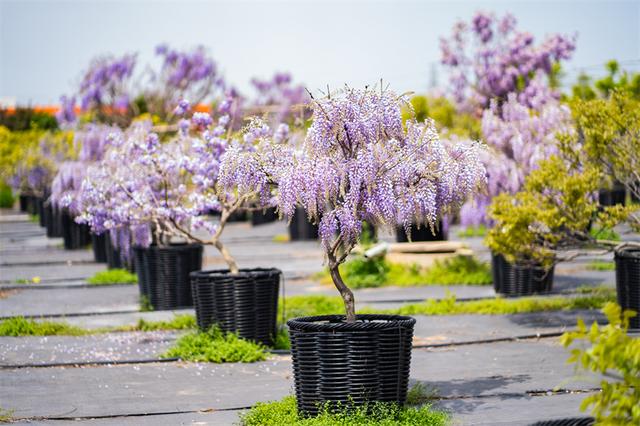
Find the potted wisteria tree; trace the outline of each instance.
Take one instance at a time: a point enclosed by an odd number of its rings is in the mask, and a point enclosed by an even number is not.
[[[404,127],[400,107],[407,99],[388,90],[376,89],[355,90],[347,88],[343,92],[312,101],[313,119],[301,151],[294,152],[291,160],[272,167],[272,173],[259,166],[268,163],[257,157],[245,156],[234,164],[245,164],[248,169],[236,171],[261,189],[273,181],[278,185],[277,201],[281,213],[290,218],[298,207],[303,207],[319,224],[320,236],[333,282],[344,302],[345,314],[292,319],[288,323],[291,340],[297,402],[300,411],[309,414],[317,413],[320,403],[331,401],[346,404],[362,404],[369,401],[405,402],[408,382],[414,319],[402,316],[376,315],[356,315],[354,295],[342,278],[339,268],[358,241],[363,220],[380,227],[394,228],[398,223],[408,228],[415,222],[434,224],[443,213],[464,200],[484,183],[485,171],[479,158],[481,148],[478,143],[447,146],[440,141],[432,121],[418,122],[409,119]]]

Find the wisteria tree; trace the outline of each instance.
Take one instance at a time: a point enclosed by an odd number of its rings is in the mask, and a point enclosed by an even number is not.
[[[492,14],[477,12],[469,24],[461,20],[454,25],[450,38],[441,38],[441,61],[450,71],[450,83],[454,97],[461,109],[479,114],[483,109],[488,107],[493,99],[499,106],[506,101],[510,93],[518,93],[518,101],[524,105],[535,108],[536,87],[535,78],[555,77],[556,64],[570,58],[575,48],[575,37],[556,34],[548,36],[542,43],[536,44],[532,34],[516,29],[516,19],[509,13],[500,18]],[[560,96],[555,91],[553,96]]]
[[[485,170],[480,160],[481,146],[474,142],[447,146],[440,141],[432,120],[421,123],[409,119],[404,127],[400,107],[408,100],[387,90],[356,90],[347,88],[343,92],[313,101],[313,121],[300,151],[296,151],[288,162],[277,156],[278,164],[249,153],[235,156],[235,160],[227,163],[234,171],[233,182],[243,182],[254,189],[267,188],[271,184],[277,184],[277,202],[281,213],[290,218],[297,206],[304,207],[312,221],[319,223],[320,235],[333,281],[344,301],[347,321],[355,321],[355,306],[353,294],[340,275],[339,265],[344,262],[360,237],[362,221],[367,221],[375,226],[394,227],[401,223],[407,229],[414,223],[428,223],[433,226],[441,215],[464,200],[485,182]]]
[[[294,84],[292,77],[289,73],[279,72],[274,74],[272,78],[265,80],[257,78],[252,79],[251,83],[257,92],[257,96],[254,101],[249,107],[250,112],[261,113],[268,113],[273,117],[273,121],[277,123],[292,123],[297,117],[303,121],[310,117],[310,109],[305,107],[311,99],[304,86]]]
[[[572,129],[570,109],[553,98],[548,91],[541,88],[536,102],[539,106],[538,110],[526,106],[519,102],[516,93],[510,94],[506,102],[499,108],[496,101],[492,102],[490,108],[484,111],[481,124],[484,140],[489,148],[481,157],[487,171],[488,184],[486,193],[477,195],[463,206],[460,213],[461,224],[467,226],[485,224],[490,224],[485,210],[493,198],[501,193],[514,194],[521,189],[527,176],[536,169],[541,161],[558,152],[558,135],[571,133]]]
[[[89,224],[94,231],[108,230],[130,234],[133,244],[144,247],[154,244],[163,245],[170,244],[174,238],[211,245],[217,248],[233,273],[238,272],[237,264],[220,239],[230,215],[241,208],[247,210],[266,207],[272,200],[271,192],[260,193],[227,180],[225,187],[221,183],[221,163],[227,150],[242,152],[260,149],[259,139],[275,137],[269,127],[256,120],[236,136],[230,130],[232,102],[222,102],[216,120],[207,113],[195,112],[189,120],[183,119],[179,124],[178,134],[163,141],[149,121],[135,122],[113,145],[102,162],[90,168],[82,187],[80,221]],[[212,210],[221,211],[218,223],[210,222],[205,214]],[[188,102],[181,101],[175,113],[182,116],[190,109]],[[286,137],[287,131],[279,128],[275,138]]]

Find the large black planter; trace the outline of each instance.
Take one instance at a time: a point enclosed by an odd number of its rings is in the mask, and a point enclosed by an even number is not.
[[[140,295],[147,298],[154,310],[168,310],[189,307],[193,307],[193,301],[189,273],[202,269],[202,261],[203,247],[199,244],[176,244],[167,246],[151,246],[147,248],[135,247],[134,252],[135,268],[138,275],[138,280]]]
[[[281,270],[256,268],[257,269],[242,269],[236,274],[230,274],[228,270],[197,271],[191,273],[191,283],[198,327],[205,330],[216,323],[223,331],[235,332],[242,338],[256,341],[268,346],[273,346],[276,333],[276,323],[279,285],[282,275]]]
[[[44,198],[42,197],[36,197],[35,201],[36,205],[37,214],[39,218],[39,223],[40,227],[46,227],[46,221],[44,209]]]
[[[74,250],[83,248],[91,243],[91,238],[88,225],[75,223],[75,218],[68,211],[62,211],[62,236],[64,240],[64,248],[67,250]]]
[[[293,216],[289,225],[289,235],[291,241],[306,240],[316,240],[318,237],[318,226],[309,222],[305,210],[301,208],[297,208]]]
[[[625,205],[626,199],[626,190],[624,185],[619,182],[615,182],[611,189],[599,189],[599,204],[603,206]]]
[[[539,421],[531,424],[531,426],[591,426],[595,424],[595,419],[591,417],[578,417],[576,418],[568,418],[552,420],[544,421]]]
[[[37,203],[37,197],[32,195],[28,195],[30,196],[27,196],[27,212],[31,215],[36,215],[38,214]]]
[[[275,222],[279,218],[275,208],[268,208],[263,211],[262,210],[258,211],[253,211],[251,214],[251,224],[254,226]]]
[[[640,248],[625,248],[615,253],[616,273],[616,283],[618,304],[624,309],[633,310],[639,314],[630,319],[630,328],[636,329],[640,329]]]
[[[92,233],[91,236],[92,247],[94,256],[94,261],[97,263],[107,263],[107,244],[106,240],[109,236],[105,233],[97,235]]]
[[[536,266],[513,264],[509,263],[502,255],[492,254],[492,271],[494,288],[497,293],[509,296],[519,296],[551,292],[553,281],[554,268],[547,270],[540,266]]]
[[[406,400],[410,369],[412,341],[415,319],[406,316],[384,315],[358,315],[356,323],[345,323],[344,316],[328,315],[293,319],[287,322],[290,333],[296,396],[299,412],[311,415],[317,414],[319,404],[340,402],[343,406],[350,405],[360,406],[368,402],[393,402],[403,405]]]
[[[412,225],[410,233],[412,242],[439,241],[444,241],[448,239],[448,236],[444,229],[443,222],[440,220],[435,228],[434,227],[435,235],[429,226],[424,224],[418,229],[416,225]],[[410,241],[408,240],[404,227],[396,227],[396,241],[402,243]]]
[[[19,204],[20,212],[27,212],[28,206],[28,196],[26,195],[20,194],[19,197]]]
[[[47,233],[47,237],[52,238],[57,238],[62,237],[62,216],[60,210],[54,207],[47,201],[44,206],[45,225]]]
[[[121,269],[125,268],[126,263],[122,255],[120,250],[114,245],[109,234],[105,234],[106,236],[104,243],[105,243],[105,247],[106,261],[108,269]]]

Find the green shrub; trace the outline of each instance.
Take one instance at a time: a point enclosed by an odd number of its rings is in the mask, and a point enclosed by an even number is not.
[[[355,408],[333,412],[326,407],[317,417],[303,417],[298,414],[295,397],[288,396],[279,401],[259,403],[246,413],[241,416],[241,425],[246,426],[279,426],[283,425],[294,426],[374,426],[411,425],[438,426],[448,424],[449,417],[446,413],[434,410],[429,406],[403,408],[391,403],[379,403],[373,404],[368,407]]]
[[[477,226],[470,226],[466,227],[458,232],[457,235],[459,238],[463,238],[482,237],[486,236],[487,230],[487,226],[481,224]]]
[[[15,200],[13,196],[12,189],[7,185],[3,182],[0,181],[0,208],[12,208],[14,204]]]
[[[369,288],[387,286],[454,285],[489,285],[493,282],[489,265],[469,256],[457,256],[453,258],[435,262],[433,266],[424,269],[417,265],[408,265],[390,262],[382,258],[374,258],[354,257],[340,266],[340,272],[345,282],[352,288]],[[328,269],[316,275],[323,283],[332,284]]]
[[[599,326],[595,321],[588,330],[582,319],[577,322],[578,331],[565,333],[561,339],[565,347],[569,347],[576,340],[583,340],[590,343],[592,347],[584,348],[572,348],[568,363],[576,363],[576,368],[603,374],[615,380],[602,379],[601,384],[602,390],[585,398],[580,406],[583,411],[589,408],[596,419],[596,424],[603,425],[635,425],[640,424],[640,339],[628,336],[629,318],[637,314],[627,311],[623,315],[619,306],[614,303],[607,303],[603,310],[610,324]]]
[[[170,320],[166,321],[150,321],[140,318],[135,326],[124,326],[114,329],[114,331],[147,331],[170,330],[184,330],[195,329],[197,326],[195,316],[190,314],[182,314],[176,315]]]
[[[184,361],[222,363],[232,363],[237,362],[248,363],[266,360],[266,349],[263,345],[242,339],[235,334],[222,332],[219,328],[213,326],[207,331],[196,331],[181,337],[167,352],[162,355],[163,358],[179,358]]]
[[[98,272],[93,276],[86,281],[92,285],[99,285],[122,284],[134,284],[138,282],[137,275],[132,273],[125,269],[111,269],[107,270]]]
[[[81,328],[73,326],[63,322],[53,322],[47,321],[39,322],[21,317],[15,317],[0,321],[0,336],[11,336],[15,337],[24,336],[40,336],[63,335],[77,336],[89,334],[90,332]]]
[[[596,261],[592,261],[587,264],[587,270],[604,271],[611,271],[616,269],[615,263],[614,262],[606,261],[594,260]]]

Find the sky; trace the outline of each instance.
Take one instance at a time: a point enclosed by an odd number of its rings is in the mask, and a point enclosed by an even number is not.
[[[476,10],[513,13],[518,20],[520,29],[526,29],[540,39],[551,33],[578,34],[577,52],[565,68],[564,85],[573,82],[581,69],[597,76],[604,74],[602,64],[615,57],[629,70],[640,71],[640,0],[622,1],[429,1],[299,0],[295,1],[239,0],[184,1],[28,0],[0,0],[0,101],[27,105],[56,103],[61,94],[72,93],[91,58],[105,53],[120,54],[138,51],[139,65],[154,61],[154,47],[163,41],[175,47],[186,48],[200,44],[207,47],[218,63],[227,81],[250,95],[250,79],[255,76],[267,79],[276,71],[286,71],[312,91],[346,85],[358,87],[384,80],[397,92],[411,91],[425,92],[435,80],[442,87],[446,82],[445,71],[439,67],[439,37],[448,35],[456,19],[469,20]]]

